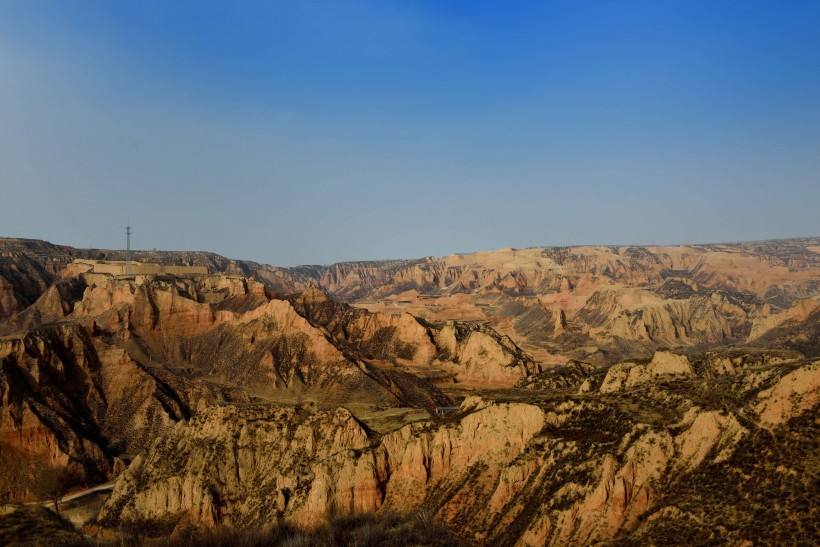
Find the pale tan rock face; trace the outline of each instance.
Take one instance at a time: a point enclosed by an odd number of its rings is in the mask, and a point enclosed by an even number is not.
[[[657,351],[648,364],[623,363],[612,366],[607,373],[600,388],[601,393],[610,393],[632,388],[644,384],[650,383],[662,377],[668,378],[676,376],[694,376],[694,372],[688,360],[685,356],[663,351]]]
[[[433,324],[425,323],[406,313],[371,313],[336,302],[325,293],[312,286],[299,295],[290,299],[296,310],[314,326],[328,332],[339,345],[354,347],[369,357],[414,367],[418,370],[427,368],[448,373],[459,383],[474,387],[510,387],[519,380],[539,370],[539,365],[508,338],[481,324],[462,321],[446,321]]]
[[[491,387],[510,387],[523,378],[540,371],[539,365],[520,351],[508,337],[500,337],[495,332],[449,321],[431,330],[431,337],[434,341],[439,352],[440,366],[443,370],[453,373],[459,382],[472,386]]]
[[[327,468],[334,469],[345,462],[336,456],[344,452],[348,461],[353,454],[350,449],[364,449],[369,441],[366,432],[346,410],[314,413],[306,408],[281,408],[257,405],[245,407],[211,407],[187,423],[177,424],[153,445],[146,456],[136,459],[121,477],[101,516],[106,519],[115,509],[120,519],[155,518],[186,511],[197,521],[208,523],[263,522],[262,518],[297,515],[299,519],[308,522],[327,512],[335,501],[327,492],[336,493],[335,485],[328,485]],[[349,501],[352,508],[369,508],[378,489],[368,473],[367,465],[340,474],[340,502]],[[220,501],[218,507],[213,503],[215,493]]]
[[[816,300],[820,275],[820,257],[815,240],[755,244],[665,247],[596,247],[509,249],[421,260],[378,263],[346,263],[325,268],[318,282],[328,291],[371,311],[397,312],[404,311],[435,321],[458,318],[485,321],[545,362],[564,362],[568,356],[582,358],[578,351],[578,336],[588,337],[587,344],[619,351],[616,359],[638,358],[612,339],[638,342],[653,349],[756,339],[788,317],[784,310],[805,297]],[[562,360],[554,355],[560,350]]]
[[[370,511],[385,507],[406,511],[422,503],[430,491],[442,488],[477,468],[507,466],[544,426],[544,412],[529,404],[486,405],[463,418],[456,427],[439,427],[428,430],[410,425],[388,435],[375,447],[365,432],[346,410],[313,413],[308,409],[278,408],[267,406],[209,408],[189,422],[177,424],[151,446],[146,456],[136,459],[119,480],[113,494],[100,516],[104,519],[132,520],[142,518],[160,518],[183,511],[202,523],[234,523],[265,522],[280,515],[306,525],[324,518],[329,513]],[[501,489],[494,496],[498,504],[505,504],[516,487],[507,492]],[[533,472],[532,463],[517,476]],[[214,494],[223,505],[213,507]],[[515,467],[505,473],[514,478]]]
[[[601,472],[599,481],[593,490],[587,489],[584,499],[571,510],[559,513],[555,519],[558,530],[550,538],[550,543],[558,545],[582,543],[593,543],[613,536],[623,527],[632,524],[636,518],[648,510],[653,496],[651,484],[662,477],[674,456],[670,436],[649,431],[643,433],[633,445],[623,454],[623,466],[611,455],[605,455],[598,466]],[[577,485],[573,489],[580,494],[585,491]]]
[[[749,340],[756,340],[771,330],[790,320],[802,321],[806,319],[820,308],[820,295],[813,298],[802,299],[798,301],[791,307],[779,313],[772,314],[764,313],[757,317],[752,325]]]
[[[767,426],[779,425],[791,418],[816,407],[820,400],[820,361],[816,361],[796,370],[783,377],[772,387],[757,394],[760,401],[755,407],[761,423]]]
[[[439,428],[433,432],[422,432],[418,426],[407,426],[386,436],[381,442],[388,454],[388,466],[393,471],[387,485],[385,502],[388,506],[404,509],[417,505],[425,499],[428,487],[434,488],[463,474],[472,466],[493,462],[508,462],[521,452],[530,439],[543,427],[545,417],[541,410],[531,405],[509,404],[505,405],[491,405],[473,412],[461,420],[459,428]]]
[[[701,469],[731,461],[739,445],[752,433],[738,421],[736,411],[746,415],[749,409],[705,410],[690,404],[688,412],[667,426],[643,422],[627,415],[613,399],[545,400],[539,404],[501,403],[475,396],[464,399],[457,417],[444,423],[422,422],[408,425],[375,440],[344,410],[314,412],[310,408],[234,407],[210,408],[188,422],[177,424],[136,460],[118,482],[113,495],[101,513],[102,523],[168,517],[181,512],[204,524],[224,523],[241,526],[284,518],[300,524],[314,524],[332,514],[388,510],[406,512],[425,506],[461,533],[484,544],[550,545],[595,544],[634,528],[663,497],[665,489]],[[786,365],[765,369],[767,376],[747,389],[758,390],[771,383],[756,400],[779,401],[779,393],[789,391],[802,399],[790,416],[816,408],[816,364]],[[646,365],[664,375],[689,375],[690,363],[673,354],[661,354]],[[743,382],[762,373],[753,368],[737,377]]]
[[[701,412],[694,406],[686,417],[692,418],[686,431],[675,438],[675,445],[679,455],[679,465],[689,470],[693,470],[702,463],[709,452],[715,450],[720,450],[715,459],[719,461],[726,459],[736,444],[747,432],[740,424],[734,416],[713,411],[709,412]]]

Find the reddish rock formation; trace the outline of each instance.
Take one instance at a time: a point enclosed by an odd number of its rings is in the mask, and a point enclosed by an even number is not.
[[[447,396],[412,370],[446,370],[457,379],[511,385],[536,365],[508,340],[479,325],[461,325],[452,360],[434,342],[432,333],[449,328],[423,325],[411,316],[391,317],[341,306],[314,288],[290,301],[270,297],[258,281],[223,275],[186,277],[150,276],[143,282],[103,274],[81,273],[79,278],[67,278],[52,285],[35,304],[6,324],[29,330],[0,338],[0,450],[19,451],[55,464],[80,466],[89,481],[110,474],[118,458],[130,458],[167,427],[214,403],[230,400],[294,400],[302,396],[326,406],[347,403],[428,408],[453,404]],[[316,310],[319,302],[326,308],[323,315]]]
[[[630,544],[774,542],[787,545],[817,533],[813,456],[819,450],[816,415],[820,399],[817,239],[733,245],[674,247],[597,247],[511,250],[410,261],[355,263],[285,269],[226,259],[207,253],[139,253],[137,258],[158,263],[208,266],[213,275],[113,277],[71,265],[72,258],[121,259],[121,252],[79,250],[26,240],[0,240],[0,421],[0,496],[27,497],[38,470],[48,465],[69,466],[92,482],[123,473],[99,518],[112,531],[128,524],[171,532],[174,526],[259,526],[282,520],[310,526],[332,515],[392,511],[429,513],[471,542],[492,545],[588,544],[615,540]]]
[[[655,382],[655,395],[643,394],[646,407],[636,410],[628,401],[601,397],[535,398],[529,403],[498,402],[471,396],[462,403],[458,416],[446,422],[412,423],[380,438],[371,437],[346,410],[322,411],[264,406],[211,408],[188,422],[180,423],[151,445],[144,457],[135,460],[121,478],[100,516],[103,524],[186,517],[204,524],[255,525],[283,518],[299,524],[314,524],[329,515],[388,510],[407,512],[424,507],[465,536],[485,544],[554,545],[596,543],[637,530],[642,517],[665,506],[679,485],[707,469],[729,469],[747,460],[758,426],[746,418],[753,412],[765,417],[767,426],[791,423],[817,408],[817,363],[796,362],[728,373],[731,381],[747,386],[743,403],[717,402],[724,409],[706,409],[689,402],[667,416],[646,414],[646,408],[662,408],[676,393]],[[767,405],[781,405],[780,391],[803,394],[800,401],[773,414]],[[674,358],[661,355],[653,366],[665,368]]]

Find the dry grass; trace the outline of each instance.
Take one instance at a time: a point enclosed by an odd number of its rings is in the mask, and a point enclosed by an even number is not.
[[[93,541],[79,533],[71,524],[45,507],[35,506],[0,506],[0,545],[16,546],[43,545],[57,546],[70,545],[95,545]]]
[[[402,547],[421,546],[440,547],[466,545],[445,528],[434,521],[428,512],[418,511],[410,515],[402,515],[390,513],[364,514],[353,516],[335,517],[325,524],[312,530],[303,530],[285,523],[265,529],[218,528],[202,530],[179,530],[170,536],[153,538],[135,533],[126,533],[115,540],[100,544],[109,547],[141,547],[157,546],[180,547],[256,547],[271,546],[294,547],[326,547],[345,546],[368,547]]]

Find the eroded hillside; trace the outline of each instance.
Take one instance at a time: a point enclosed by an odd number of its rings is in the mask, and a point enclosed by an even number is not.
[[[249,401],[288,402],[307,399],[323,406],[358,405],[360,409],[412,408],[429,410],[454,403],[432,382],[510,386],[527,375],[538,372],[537,365],[507,339],[482,326],[467,324],[426,324],[408,315],[397,317],[371,313],[334,302],[317,288],[311,288],[289,300],[273,297],[258,281],[234,276],[155,276],[143,281],[94,273],[84,273],[55,282],[34,304],[5,324],[12,333],[0,338],[0,440],[5,455],[31,471],[18,473],[0,485],[7,494],[21,486],[40,464],[75,466],[89,482],[114,474],[122,459],[129,460],[168,426],[216,403]]]
[[[115,479],[114,491],[84,531],[102,541],[120,541],[124,529],[158,540],[196,528],[202,537],[219,528],[260,532],[334,526],[333,522],[394,522],[393,538],[431,519],[448,528],[447,542],[484,545],[649,544],[815,544],[818,540],[818,407],[820,403],[819,240],[809,239],[748,244],[675,247],[593,247],[510,250],[414,260],[281,268],[227,259],[208,253],[145,252],[135,257],[160,264],[207,266],[211,274],[114,275],[97,271],[87,259],[121,259],[120,252],[79,250],[28,240],[0,240],[0,500],[43,500],[41,478],[54,469],[71,471],[77,488]],[[70,530],[63,521],[18,507],[0,509],[17,528],[34,513],[52,528]]]
[[[688,350],[742,343],[768,347],[765,333],[784,324],[792,327],[820,308],[820,240],[815,238],[744,243],[680,246],[564,247],[512,249],[409,260],[341,263],[327,266],[278,267],[228,259],[208,252],[135,251],[135,259],[157,263],[208,266],[212,272],[254,278],[269,290],[285,293],[299,292],[314,284],[344,302],[389,315],[406,312],[429,321],[470,320],[485,322],[543,363],[562,364],[570,357],[606,365],[627,358],[648,358],[655,349],[679,348]],[[74,258],[121,260],[125,255],[119,251],[77,249],[34,240],[0,239],[0,320],[10,318],[38,299]],[[817,354],[820,349],[810,329],[800,335],[803,353]]]
[[[461,318],[485,321],[543,362],[562,363],[571,357],[606,364],[626,358],[649,357],[655,348],[694,348],[760,341],[762,332],[795,318],[803,319],[820,305],[820,242],[815,238],[754,243],[663,247],[580,247],[511,249],[401,262],[338,264],[315,272],[320,285],[331,293],[366,309],[382,311],[406,311],[429,320]],[[805,348],[816,354],[820,347]]]
[[[820,362],[800,359],[774,363],[742,363],[725,356],[708,356],[696,367],[684,357],[660,353],[649,364],[613,367],[592,386],[540,390],[538,394],[514,392],[465,399],[458,413],[443,421],[419,422],[375,438],[348,411],[268,406],[216,406],[169,430],[124,472],[100,516],[102,526],[129,521],[168,533],[180,524],[259,526],[281,518],[303,524],[316,523],[330,515],[389,510],[404,512],[425,508],[468,539],[490,545],[589,544],[616,538],[624,542],[669,541],[671,528],[700,541],[738,543],[763,536],[776,544],[799,541],[816,534],[816,425],[813,417],[820,399]],[[784,446],[789,438],[799,439],[796,445]],[[616,381],[626,373],[629,382]]]

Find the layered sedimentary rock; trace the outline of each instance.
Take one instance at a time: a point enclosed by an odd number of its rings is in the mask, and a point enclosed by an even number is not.
[[[517,294],[564,294],[567,309],[578,309],[604,277],[614,285],[652,288],[662,293],[675,290],[682,295],[701,287],[753,294],[780,308],[787,307],[799,292],[816,291],[820,258],[817,251],[819,241],[811,239],[787,240],[742,244],[655,247],[651,246],[582,247],[510,249],[419,260],[353,263],[345,263],[314,270],[314,274],[327,290],[353,300],[371,296],[384,296],[414,290],[422,294],[454,293],[494,288]]]
[[[150,276],[140,283],[131,278],[92,273],[83,273],[54,282],[34,305],[5,323],[7,330],[23,329],[0,339],[0,451],[47,464],[77,467],[88,481],[100,479],[114,472],[121,458],[129,459],[167,427],[213,404],[226,401],[310,399],[326,406],[349,403],[427,408],[452,405],[451,400],[423,376],[439,376],[486,385],[511,385],[535,369],[536,364],[509,340],[480,325],[427,325],[410,316],[392,317],[342,306],[314,287],[290,301],[272,297],[259,281],[235,276]],[[436,345],[433,334],[449,333],[445,346]],[[0,487],[11,489],[9,480]]]
[[[27,498],[40,468],[68,466],[90,482],[119,476],[115,490],[99,517],[100,526],[169,532],[187,526],[259,527],[282,521],[311,526],[330,516],[386,511],[430,514],[472,543],[513,545],[576,544],[614,541],[632,544],[773,542],[786,545],[816,534],[816,470],[820,332],[818,240],[810,239],[748,244],[675,247],[596,247],[511,250],[415,260],[281,268],[225,259],[208,253],[138,252],[136,258],[161,264],[208,266],[210,275],[117,276],[91,271],[73,258],[120,260],[122,252],[79,250],[26,240],[0,240],[0,497]]]
[[[381,360],[403,361],[417,365],[425,365],[450,373],[456,381],[474,386],[509,387],[522,378],[539,371],[540,367],[535,361],[514,344],[512,340],[479,323],[459,321],[428,323],[406,313],[396,314],[378,313],[350,307],[335,300],[311,284],[303,293],[290,299],[296,310],[315,326],[329,333],[338,346]]]
[[[570,356],[610,363],[622,358],[645,356],[645,348],[666,348],[760,340],[763,333],[790,318],[805,317],[820,306],[820,247],[816,238],[743,244],[661,247],[589,247],[510,249],[421,260],[338,264],[312,272],[323,288],[359,306],[381,311],[406,311],[431,320],[462,318],[485,321],[542,360],[560,363]]]
[[[736,485],[706,494],[724,500],[733,488],[754,489],[761,472],[768,478],[762,495],[781,499],[793,481],[808,489],[811,479],[774,471],[776,465],[802,466],[808,462],[803,455],[781,454],[761,467],[755,460],[761,436],[802,435],[818,405],[820,362],[793,361],[772,365],[750,365],[721,375],[725,382],[715,384],[696,373],[684,357],[662,354],[648,368],[670,376],[644,385],[634,397],[611,398],[605,384],[578,398],[574,388],[553,390],[526,403],[494,401],[477,397],[466,398],[456,416],[444,422],[414,423],[375,439],[346,410],[318,411],[309,407],[214,407],[171,429],[125,471],[100,516],[103,523],[142,522],[162,523],[170,530],[179,523],[255,525],[283,519],[302,524],[314,523],[330,514],[425,508],[468,538],[485,544],[554,545],[592,543],[616,537],[658,537],[660,522],[677,522],[682,512],[707,524],[716,515],[693,511],[686,484],[693,477],[746,469],[748,477],[735,474]],[[732,500],[722,509],[723,529],[696,528],[717,541],[743,542],[753,528],[742,513],[759,498]],[[792,529],[777,528],[777,518],[769,522],[777,539],[811,525],[811,511],[788,514],[795,502],[764,509],[792,519]],[[647,529],[644,518],[651,515],[653,526]]]
[[[570,357],[608,364],[624,358],[646,357],[654,349],[753,341],[762,347],[770,343],[765,333],[789,321],[799,321],[820,309],[820,242],[815,238],[747,243],[656,247],[623,246],[510,249],[445,257],[284,268],[227,259],[211,253],[140,251],[134,259],[166,264],[207,266],[212,272],[250,277],[264,284],[267,289],[287,293],[300,292],[313,283],[344,301],[389,315],[406,312],[433,322],[458,319],[481,321],[507,336],[539,360],[559,365]],[[22,311],[50,286],[73,258],[123,260],[122,251],[82,250],[32,240],[0,239],[0,321]]]
[[[0,238],[0,323],[21,312],[36,301],[53,283],[65,275],[76,276],[87,268],[76,270],[71,265],[75,259],[106,260],[125,260],[125,252],[120,250],[84,249],[52,244],[46,241],[17,238]],[[251,278],[264,284],[268,289],[283,292],[293,292],[305,287],[308,279],[298,272],[247,261],[229,259],[213,253],[184,251],[132,251],[132,260],[167,265],[198,266],[207,267],[211,273]]]

